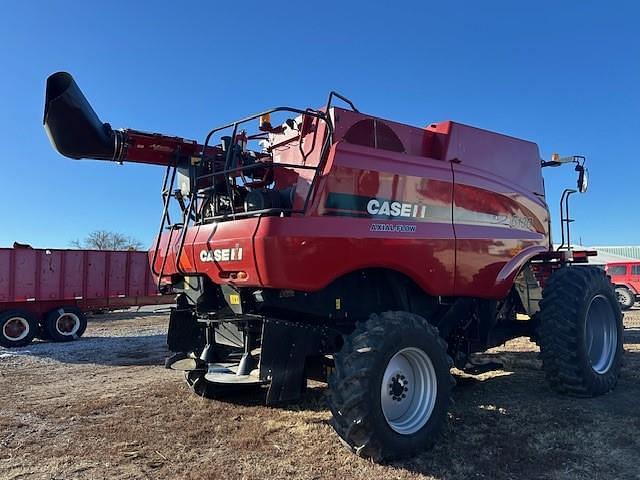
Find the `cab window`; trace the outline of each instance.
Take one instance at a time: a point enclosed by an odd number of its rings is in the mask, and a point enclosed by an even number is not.
[[[627,267],[624,265],[614,265],[616,266],[612,266],[608,267],[607,271],[609,275],[613,276],[626,275]]]

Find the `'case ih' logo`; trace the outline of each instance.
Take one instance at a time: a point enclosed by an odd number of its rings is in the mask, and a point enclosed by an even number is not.
[[[209,250],[202,250],[200,253],[200,260],[203,262],[216,262],[237,261],[242,260],[243,252],[242,247],[237,247],[233,248],[228,248]]]
[[[367,207],[367,211],[370,215],[381,216],[415,218],[425,218],[427,213],[427,206],[423,204],[403,203],[403,202],[383,200],[375,198],[368,200]]]

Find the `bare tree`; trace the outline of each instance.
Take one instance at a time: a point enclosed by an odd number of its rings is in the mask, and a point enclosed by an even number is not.
[[[120,233],[103,230],[97,230],[92,232],[82,241],[77,239],[70,242],[70,245],[75,248],[82,248],[100,250],[140,250],[143,248],[143,244],[138,240],[124,235]]]

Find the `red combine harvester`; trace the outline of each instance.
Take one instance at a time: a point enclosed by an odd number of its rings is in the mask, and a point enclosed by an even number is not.
[[[159,293],[150,271],[146,252],[122,251],[67,250],[20,248],[0,248],[0,347],[22,347],[28,345],[36,336],[59,342],[77,339],[84,333],[87,323],[85,312],[140,306],[172,303],[172,298]]]
[[[567,190],[563,196],[563,250],[552,249],[549,212],[545,198],[542,167],[571,163],[579,174],[578,191],[587,190],[583,156],[542,160],[534,143],[449,121],[418,128],[363,114],[348,100],[332,91],[323,110],[278,107],[211,130],[202,144],[185,139],[130,130],[115,130],[101,122],[69,74],[56,72],[47,82],[44,124],[54,147],[64,156],[156,164],[166,167],[160,232],[150,252],[152,268],[161,285],[169,285],[179,294],[169,322],[168,345],[176,354],[167,360],[167,367],[185,371],[186,381],[199,396],[215,397],[248,385],[268,384],[267,404],[298,400],[308,378],[327,381],[334,428],[347,446],[360,455],[377,459],[405,456],[433,444],[446,421],[453,381],[451,367],[476,371],[488,366],[474,365],[472,354],[526,334],[540,343],[544,370],[553,390],[577,396],[596,396],[615,387],[622,359],[622,318],[611,283],[602,270],[573,264],[586,263],[589,252],[571,250],[569,236],[568,197],[577,190]],[[252,133],[246,130],[256,120],[259,127]],[[339,97],[349,108],[333,106]]]

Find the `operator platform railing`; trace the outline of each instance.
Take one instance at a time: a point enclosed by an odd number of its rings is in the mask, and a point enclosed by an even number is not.
[[[199,224],[259,216],[302,214],[306,212],[321,172],[328,156],[329,149],[333,141],[334,126],[330,114],[333,98],[338,98],[348,104],[354,112],[358,112],[354,104],[347,98],[333,91],[329,95],[324,111],[309,109],[303,110],[290,107],[277,107],[210,130],[206,136],[202,151],[201,163],[205,163],[207,151],[211,139],[222,131],[231,129],[231,143],[225,152],[224,169],[215,171],[215,161],[211,162],[213,172],[193,177],[187,206],[180,190],[174,191],[175,178],[178,170],[179,151],[176,155],[176,163],[168,166],[164,175],[162,193],[163,211],[152,261],[152,272],[157,276],[159,287],[162,282],[175,231],[179,232],[175,260],[176,271],[184,275],[188,273],[183,270],[180,263],[190,222]],[[301,124],[305,126],[305,117],[312,117],[318,122],[315,127],[309,150],[303,148],[303,128],[299,127],[298,146],[302,159],[301,163],[278,163],[271,161],[257,161],[249,165],[232,166],[236,140],[240,126],[264,116],[279,112],[288,112],[303,116]],[[276,207],[257,210],[239,211],[235,204],[234,190],[239,172],[241,177],[250,176],[251,171],[261,169],[285,168],[314,171],[302,208]],[[205,211],[206,201],[210,198],[210,192],[216,191],[215,180],[220,177],[224,178],[226,192],[230,203],[230,212],[219,213],[216,199],[213,203],[213,215],[206,215]],[[320,121],[325,123],[326,128],[318,162],[314,165],[306,165],[307,160],[316,147]],[[172,197],[179,202],[183,215],[180,223],[171,224],[170,207]],[[166,243],[160,270],[155,269],[164,229],[169,229],[169,236]],[[210,179],[213,185],[198,189],[199,181]],[[260,139],[260,134],[248,138],[252,140]],[[197,211],[200,203],[201,209]]]

